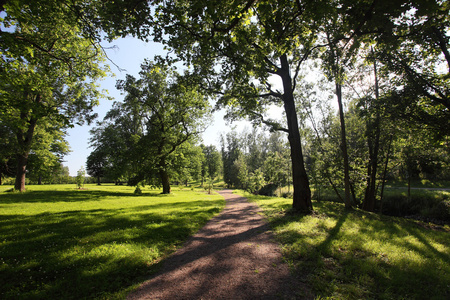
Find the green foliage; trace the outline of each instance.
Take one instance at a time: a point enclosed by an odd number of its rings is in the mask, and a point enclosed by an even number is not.
[[[107,157],[106,153],[102,153],[100,148],[97,148],[89,154],[86,160],[86,168],[87,172],[90,176],[97,177],[98,181],[99,185],[100,183],[100,178],[104,176],[106,172],[107,164]]]
[[[207,180],[207,184],[206,189],[208,190],[208,194],[211,194],[213,189],[214,189],[214,181],[212,177],[208,177]]]
[[[233,166],[233,171],[236,172],[236,177],[237,181],[233,185],[237,187],[245,190],[249,188],[249,176],[248,167],[245,158],[243,154],[242,154],[238,156],[238,158],[234,161]]]
[[[237,186],[238,182],[237,176],[238,172],[234,168],[234,163],[238,158],[241,152],[239,138],[235,132],[230,132],[232,133],[227,133],[225,137],[222,134],[221,139],[221,146],[222,158],[223,166],[224,180],[228,187]]]
[[[281,130],[289,133],[292,152],[292,166],[296,192],[294,196],[293,206],[300,210],[311,210],[309,182],[305,172],[293,94],[297,79],[295,70],[312,52],[317,35],[316,21],[325,19],[324,12],[331,7],[326,1],[312,2],[266,2],[252,1],[244,3],[232,2],[177,1],[168,3],[163,2],[153,3],[151,10],[149,3],[138,3],[144,7],[143,11],[154,11],[147,18],[138,11],[134,15],[133,25],[126,23],[127,16],[122,14],[115,18],[105,18],[103,27],[112,38],[118,34],[131,33],[143,39],[151,38],[155,41],[164,43],[181,60],[191,67],[189,79],[213,95],[219,95],[216,106],[227,108],[227,119],[234,120],[247,117],[253,122],[259,124],[264,123],[272,130]],[[267,111],[271,105],[284,106],[287,120],[286,124],[267,118]],[[270,76],[277,76],[283,83],[283,91],[272,87]],[[228,174],[224,174],[225,180],[229,185],[234,184],[229,179]],[[112,4],[106,6],[112,9],[119,7]],[[116,24],[111,29],[111,23]]]
[[[81,167],[77,172],[76,180],[76,184],[79,189],[82,189],[80,188],[84,187],[85,177],[85,171],[84,167]]]
[[[202,152],[192,145],[209,120],[210,109],[207,99],[192,85],[168,66],[162,62],[157,63],[146,60],[141,66],[140,79],[127,74],[126,79],[117,81],[117,88],[125,94],[124,102],[115,102],[113,107],[106,115],[104,121],[91,131],[92,137],[90,141],[91,145],[94,149],[92,156],[94,162],[105,161],[101,166],[110,177],[117,179],[123,177],[127,178],[129,184],[134,185],[145,180],[153,184],[159,179],[159,184],[162,184],[164,193],[170,193],[169,179],[187,181],[191,176],[196,177],[200,170],[201,162],[197,158]]]
[[[134,189],[134,194],[137,195],[142,195],[142,192],[141,185],[139,182],[136,186],[135,191]]]
[[[272,152],[268,154],[263,167],[265,180],[278,186],[284,186],[288,184],[290,176],[290,162],[288,153],[285,149],[282,153],[278,152]]]
[[[252,193],[256,193],[261,190],[261,189],[266,183],[265,181],[263,171],[262,173],[261,169],[258,169],[253,172],[249,174],[248,182],[246,190]]]
[[[383,212],[389,215],[400,216],[414,216],[428,220],[431,222],[445,222],[450,223],[450,192],[441,190],[414,189],[409,197],[405,188],[398,189],[388,189],[383,199]]]
[[[250,195],[244,195],[256,202],[261,206],[268,217],[278,239],[282,245],[283,255],[301,281],[311,285],[317,298],[348,299],[447,299],[450,295],[447,286],[450,279],[450,267],[448,263],[450,250],[450,227],[429,226],[423,223],[383,216],[358,210],[350,212],[345,211],[343,204],[324,202],[314,202],[315,211],[314,215],[300,215],[290,213],[288,199]]]
[[[203,150],[204,159],[202,165],[202,177],[209,177],[213,178],[217,176],[218,176],[221,171],[222,167],[222,162],[221,157],[219,152],[214,145],[206,146],[201,145],[201,146]]]
[[[161,195],[158,190],[154,191],[142,190],[142,195],[134,196],[132,187],[105,185],[86,185],[86,190],[74,190],[73,186],[29,186],[26,193],[5,193],[4,187],[0,185],[0,196],[2,208],[0,212],[0,299],[123,299],[129,291],[144,281],[161,267],[158,262],[183,244],[186,239],[200,228],[214,215],[220,212],[224,205],[222,197],[216,194],[209,195],[202,191],[175,191],[171,196]]]
[[[429,1],[403,8],[410,8],[394,19],[397,30],[381,34],[378,39],[377,56],[383,64],[382,70],[389,75],[391,84],[398,88],[390,90],[389,104],[388,109],[399,118],[414,126],[418,123],[433,130],[432,134],[441,138],[447,136],[450,129],[448,120],[450,115],[450,92],[449,87],[450,61],[448,31],[450,26],[449,7],[445,1]]]
[[[239,134],[233,131],[222,137],[222,159],[224,167],[224,179],[228,186],[238,187],[251,190],[254,192],[259,191],[267,182],[274,183],[277,187],[288,183],[291,170],[291,166],[285,137],[278,132],[274,132],[269,135],[254,129],[251,133],[244,131]]]
[[[50,162],[46,161],[49,152],[61,155],[68,151],[63,139],[65,129],[76,123],[81,124],[85,121],[90,122],[96,115],[92,111],[102,94],[97,90],[96,80],[105,76],[108,68],[104,63],[105,59],[102,51],[95,41],[84,36],[77,22],[77,17],[70,8],[63,3],[54,1],[7,1],[2,7],[6,15],[0,19],[2,29],[0,37],[0,123],[10,130],[16,138],[12,147],[17,159],[17,172],[16,189],[23,190],[28,157],[32,149],[39,163],[34,164],[34,174],[48,172]],[[33,143],[35,138],[42,139]],[[45,144],[53,146],[48,149]]]
[[[276,192],[279,186],[275,184],[271,183],[269,183],[262,187],[261,188],[258,192],[259,195],[272,196],[276,196]]]

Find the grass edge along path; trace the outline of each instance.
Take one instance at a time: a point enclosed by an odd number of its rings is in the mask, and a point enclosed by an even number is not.
[[[29,186],[26,193],[12,193],[0,192],[0,299],[123,299],[127,293],[159,269],[159,261],[182,245],[187,238],[196,232],[211,218],[223,209],[225,202],[222,196],[215,194],[209,195],[200,189],[192,190],[173,188],[173,195],[160,195],[160,191],[145,188],[142,195],[133,195],[134,187],[106,185],[98,186],[86,185],[84,190],[76,190],[74,185],[53,185],[51,186]]]
[[[341,204],[328,202],[313,202],[315,214],[305,216],[290,213],[291,200],[282,198],[258,196],[240,191],[235,192],[257,203],[263,210],[269,221],[278,240],[281,244],[284,258],[296,274],[301,277],[303,282],[312,287],[317,299],[450,299],[450,227],[430,227],[426,224],[406,219],[384,216],[359,210],[347,212]]]

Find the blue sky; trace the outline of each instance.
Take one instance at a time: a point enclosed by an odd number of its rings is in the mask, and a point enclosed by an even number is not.
[[[117,76],[106,78],[100,82],[101,88],[108,90],[110,96],[117,100],[122,100],[123,97],[115,87],[116,80],[125,79],[125,75],[129,74],[137,77],[140,70],[140,66],[145,58],[152,59],[156,55],[162,55],[165,53],[162,45],[150,42],[146,43],[136,39],[129,37],[117,40],[109,44],[103,42],[103,47],[109,47],[116,44],[117,49],[110,49],[106,50],[108,57],[118,66],[127,71],[120,71],[111,63],[111,71]],[[93,125],[76,126],[68,131],[67,141],[69,142],[72,151],[69,155],[65,156],[63,164],[69,167],[70,174],[74,177],[81,166],[85,167],[86,158],[92,150],[88,145],[88,141],[90,136],[89,131]],[[246,128],[251,128],[250,124],[244,121],[234,123],[228,126],[223,119],[224,113],[220,111],[215,113],[213,123],[204,133],[202,137],[204,144],[208,145],[212,144],[218,146],[220,134],[230,131],[232,126],[236,128],[238,132]],[[106,113],[112,106],[113,101],[101,99],[99,105],[94,110],[99,116],[97,120],[102,120]]]

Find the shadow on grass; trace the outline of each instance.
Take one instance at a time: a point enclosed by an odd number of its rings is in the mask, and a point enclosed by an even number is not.
[[[450,280],[450,254],[449,250],[450,240],[449,232],[435,231],[423,228],[408,220],[388,217],[357,210],[349,212],[345,211],[342,205],[330,203],[314,203],[316,213],[310,216],[295,217],[282,213],[282,209],[275,210],[276,204],[270,203],[273,210],[269,217],[283,246],[285,257],[297,274],[306,282],[312,286],[317,296],[348,299],[450,299],[448,284]]]
[[[162,203],[115,209],[98,209],[36,214],[32,216],[18,215],[0,215],[0,299],[78,299],[109,298],[116,293],[157,271],[158,266],[155,262],[168,253],[172,251],[209,219],[213,213],[217,213],[220,209],[219,201],[200,201]],[[121,195],[116,193],[89,191],[95,195],[87,199]],[[46,199],[50,202],[58,201],[56,195],[71,195],[80,193],[76,192],[57,192]],[[74,195],[71,201],[81,201],[82,197]],[[44,195],[44,192],[33,192],[35,196]]]
[[[29,191],[22,193],[4,193],[0,200],[0,204],[23,203],[37,203],[68,202],[91,201],[100,201],[107,197],[127,197],[131,198],[136,197],[166,197],[168,196],[155,191],[156,192],[145,192],[139,195],[135,195],[131,190],[129,193],[125,192],[108,191],[90,190],[82,190],[72,189],[74,190],[60,191]]]

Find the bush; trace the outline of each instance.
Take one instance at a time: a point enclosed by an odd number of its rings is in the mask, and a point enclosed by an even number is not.
[[[264,175],[260,169],[255,170],[255,172],[251,173],[250,173],[248,181],[246,190],[252,193],[258,193],[265,184]]]
[[[76,182],[78,188],[80,189],[84,186],[85,178],[85,171],[84,167],[81,167],[80,170],[77,171]]]
[[[276,196],[276,191],[278,187],[276,184],[270,183],[262,187],[258,192],[259,195],[272,196]]]
[[[411,216],[416,215],[424,217],[429,220],[433,219],[450,222],[450,201],[448,192],[426,191],[417,191],[409,198],[403,194],[397,193],[389,194],[384,197],[383,204],[383,213],[388,215],[399,216]]]
[[[134,194],[139,195],[143,194],[142,193],[142,191],[139,185],[135,187],[137,188],[135,189]]]
[[[293,193],[291,192],[284,192],[280,195],[284,198],[293,198]]]
[[[450,222],[450,201],[441,201],[430,207],[425,208],[420,211],[420,215],[425,216],[423,217],[441,220],[445,221]]]

